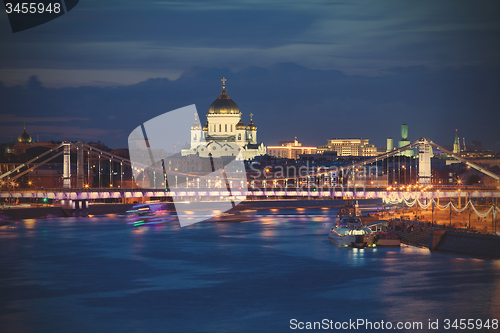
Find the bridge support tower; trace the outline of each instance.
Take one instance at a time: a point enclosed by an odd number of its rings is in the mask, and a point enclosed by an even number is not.
[[[418,143],[419,149],[419,171],[418,178],[419,184],[424,185],[431,185],[431,166],[430,149],[430,145],[428,139],[420,138]]]
[[[84,188],[84,157],[83,142],[81,141],[76,142],[77,148],[77,188]]]
[[[71,188],[71,167],[70,162],[71,143],[68,139],[63,142],[63,147],[64,151],[63,156],[63,188]]]

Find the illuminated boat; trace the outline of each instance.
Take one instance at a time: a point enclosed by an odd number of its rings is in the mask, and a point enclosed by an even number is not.
[[[166,203],[143,203],[134,205],[131,210],[127,211],[127,223],[136,226],[144,225],[148,225],[171,222],[177,219],[175,215],[173,215],[168,211]]]
[[[356,248],[370,247],[374,247],[374,237],[371,229],[364,226],[360,218],[356,217],[344,216],[346,217],[341,218],[330,231],[329,235],[329,239],[332,244],[343,247],[358,247]]]

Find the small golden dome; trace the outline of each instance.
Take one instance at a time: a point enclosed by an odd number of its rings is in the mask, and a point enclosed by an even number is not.
[[[240,120],[236,125],[236,130],[245,130],[246,126],[245,125],[242,121],[241,118]]]
[[[201,125],[199,124],[197,120],[195,120],[191,127],[192,130],[197,130],[201,129]]]
[[[249,114],[250,118],[250,122],[247,127],[247,130],[250,131],[256,131],[257,129],[256,125],[253,122],[253,113],[251,113]]]
[[[257,128],[255,124],[254,125],[253,121],[250,121],[250,122],[247,127],[247,130],[251,131],[256,130],[257,130]]]
[[[208,120],[203,127],[203,131],[208,131],[208,127],[209,125]]]
[[[19,143],[31,143],[32,141],[32,140],[31,136],[27,134],[24,127],[23,133],[19,135],[18,140]]]

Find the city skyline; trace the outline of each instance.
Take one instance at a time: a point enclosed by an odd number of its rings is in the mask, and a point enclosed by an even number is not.
[[[374,129],[370,122],[357,118],[358,114],[346,114],[342,111],[334,115],[323,115],[319,112],[315,115],[347,121],[353,117],[349,127],[333,122],[331,126],[324,123],[314,125],[314,118],[311,118],[312,123],[305,122],[297,123],[295,118],[282,119],[280,114],[274,117],[264,110],[255,106],[259,103],[239,92],[236,86],[246,91],[245,82],[233,82],[234,88],[229,87],[232,96],[236,95],[252,108],[243,108],[246,117],[249,118],[247,110],[254,110],[259,127],[265,129],[261,131],[261,137],[265,144],[275,145],[279,142],[296,136],[306,143],[318,146],[325,144],[327,140],[335,138],[368,138],[379,148],[384,147],[388,136],[399,141],[401,122],[396,121],[411,118],[415,119],[419,115],[409,115],[387,119],[387,122]],[[24,117],[13,114],[1,115],[7,125],[0,125],[4,129],[1,143],[8,143],[11,139],[15,142],[26,123],[27,131],[35,142],[37,135],[41,137],[40,141],[61,141],[65,139],[89,141],[102,141],[112,148],[126,148],[127,128],[116,127],[109,129],[97,128],[83,129],[76,126],[60,126],[55,124],[68,124],[95,123],[97,118],[100,122],[117,122],[130,126],[136,123],[125,119],[120,119],[119,115],[109,114],[103,119],[98,119],[104,112],[98,108],[96,114],[82,114],[78,117],[66,117],[62,114],[58,117],[45,117],[40,115]],[[418,130],[433,141],[446,146],[452,146],[457,129],[454,125],[460,122],[456,119],[448,124],[446,122],[447,115],[438,115],[436,122],[429,121],[430,129],[423,126],[413,126],[409,122],[409,137],[411,142],[422,136],[416,133]],[[474,140],[481,141],[486,150],[500,151],[500,142],[495,141],[498,135],[494,130],[495,122],[483,124],[492,128],[490,133],[480,126],[482,119],[474,119],[465,118],[460,120],[461,127],[457,128],[461,143],[465,136],[469,144]],[[126,94],[135,89],[144,95],[144,102],[155,97],[161,99],[161,86],[172,85],[171,90],[184,90],[189,83],[183,83],[180,89],[173,87],[176,82],[163,79],[152,79],[140,84],[147,86],[155,86],[152,92],[139,85],[125,87],[105,88],[112,89],[122,90],[122,94]],[[72,88],[43,88],[38,80],[32,77],[29,82],[37,87],[0,87],[9,90],[15,90],[14,96],[25,93],[29,96],[40,95],[40,91],[46,92],[57,100],[63,98],[67,90],[86,90],[90,87]],[[161,114],[164,105],[171,105],[171,110],[181,106],[165,99],[165,103],[159,103],[153,112],[136,114],[130,109],[131,117],[136,121],[147,120],[146,114],[157,115]],[[208,112],[208,107],[202,109],[198,106],[206,103],[196,103],[203,124],[206,119],[205,112]],[[287,128],[281,127],[279,132],[273,129],[276,124],[282,124],[287,123]],[[54,104],[48,99],[33,104],[38,106],[45,103]],[[210,84],[210,80],[204,79],[210,89],[221,84]],[[203,100],[209,101],[213,98],[207,96],[206,89],[198,88],[205,91]],[[94,97],[104,102],[105,96],[96,93]],[[477,123],[477,128],[470,128],[463,123]],[[316,125],[323,126],[324,131],[318,131]],[[77,100],[72,102],[76,105],[85,101]],[[64,104],[55,107],[59,109],[64,108]],[[269,104],[276,104],[276,101],[269,100]],[[117,101],[118,105],[123,105],[123,101]],[[362,124],[356,128],[356,122]],[[371,115],[371,120],[377,120]],[[93,87],[93,89],[106,89]],[[55,125],[44,125],[48,123]]]
[[[410,142],[424,136],[442,145],[452,145],[457,127],[460,138],[481,141],[485,149],[500,151],[500,139],[495,120],[500,103],[497,92],[500,87],[499,47],[500,5],[491,1],[477,5],[464,1],[402,4],[397,2],[374,4],[362,1],[312,4],[305,2],[232,2],[216,1],[206,4],[196,2],[174,3],[143,2],[139,5],[129,1],[102,3],[88,0],[78,4],[70,13],[46,24],[15,34],[11,32],[6,15],[0,15],[1,44],[5,52],[0,55],[0,97],[4,102],[1,110],[0,141],[6,143],[22,133],[22,122],[26,120],[27,132],[35,139],[38,133],[42,140],[70,140],[101,141],[114,148],[126,148],[126,139],[131,130],[146,120],[186,105],[196,104],[202,123],[209,106],[221,92],[220,78],[227,77],[228,93],[246,115],[253,113],[263,143],[270,145],[297,137],[306,145],[323,145],[330,138],[361,137],[382,148],[388,136],[398,140],[400,124],[408,123]]]

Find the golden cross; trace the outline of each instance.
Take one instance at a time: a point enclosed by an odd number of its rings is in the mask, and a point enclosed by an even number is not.
[[[249,115],[251,119],[252,122],[253,113],[250,113]]]
[[[227,78],[226,80],[224,76],[221,80],[223,83],[223,90],[225,87],[225,83],[227,80]]]

